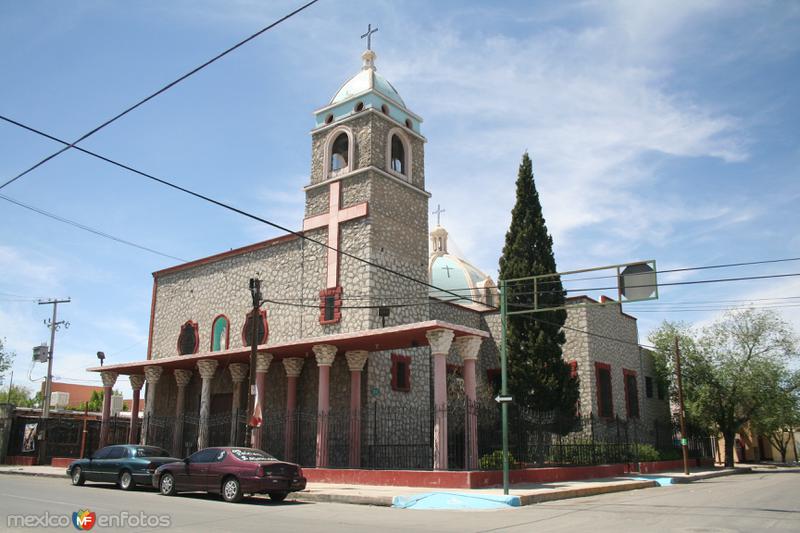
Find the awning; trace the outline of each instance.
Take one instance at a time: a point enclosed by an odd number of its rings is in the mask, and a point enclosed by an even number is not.
[[[489,337],[489,333],[481,330],[437,320],[421,322],[384,328],[358,331],[303,339],[280,343],[259,345],[257,350],[271,353],[277,359],[289,357],[302,357],[313,356],[312,346],[322,344],[336,345],[340,354],[352,350],[382,351],[386,350],[410,348],[429,345],[425,332],[436,329],[448,329],[453,331],[455,337],[470,336]],[[224,360],[231,362],[249,362],[250,347],[242,347],[228,350],[182,355],[88,368],[90,372],[112,371],[126,375],[143,373],[146,366],[160,366],[171,369],[194,369],[198,361],[207,359]]]

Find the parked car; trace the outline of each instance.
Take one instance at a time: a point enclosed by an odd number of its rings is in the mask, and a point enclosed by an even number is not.
[[[306,481],[300,467],[296,464],[280,461],[267,453],[257,449],[240,447],[215,447],[200,450],[180,462],[164,464],[157,468],[153,477],[153,486],[159,489],[161,494],[171,496],[183,491],[204,491],[220,494],[225,501],[237,502],[246,494],[266,493],[273,501],[283,501],[289,493],[305,489]]]
[[[166,450],[152,446],[128,445],[113,445],[102,448],[85,458],[74,461],[67,467],[67,473],[70,477],[73,485],[83,485],[85,481],[114,482],[123,490],[132,490],[138,483],[147,486],[152,486],[152,476],[159,465],[181,460],[171,456]]]

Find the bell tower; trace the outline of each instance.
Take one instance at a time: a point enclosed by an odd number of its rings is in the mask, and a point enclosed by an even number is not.
[[[324,242],[329,246],[368,260],[422,281],[427,281],[428,245],[428,201],[430,194],[424,189],[424,147],[426,140],[420,132],[421,117],[409,110],[397,91],[376,69],[376,53],[369,46],[363,53],[361,70],[339,89],[327,105],[314,112],[316,126],[311,130],[312,156],[310,183],[305,187],[306,203],[303,229],[309,237]],[[325,332],[344,331],[381,327],[377,306],[417,302],[418,306],[392,307],[385,326],[427,320],[427,287],[363,263],[336,251],[315,246],[315,252],[320,254],[317,267],[305,283],[311,293],[311,283],[317,283],[320,297],[320,322]]]

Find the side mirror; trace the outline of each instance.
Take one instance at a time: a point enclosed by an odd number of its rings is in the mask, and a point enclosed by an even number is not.
[[[183,459],[183,461],[187,466],[190,462],[190,459],[188,457]]]

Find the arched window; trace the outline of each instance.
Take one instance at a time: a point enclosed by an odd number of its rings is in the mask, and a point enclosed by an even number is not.
[[[266,318],[266,311],[262,310],[261,309],[255,322],[256,326],[256,344],[259,345],[266,343],[268,338],[268,326]],[[251,346],[251,341],[253,329],[253,314],[252,310],[247,316],[242,332],[243,346]]]
[[[394,171],[404,175],[406,174],[406,164],[405,147],[398,135],[393,135],[391,139],[391,169]]]
[[[331,153],[330,170],[333,171],[337,171],[346,168],[348,165],[349,141],[347,134],[343,132],[337,136],[332,145]]]
[[[219,315],[214,320],[212,324],[211,347],[211,352],[228,349],[229,345],[229,320],[223,315]]]
[[[197,353],[199,342],[198,328],[197,323],[190,320],[181,326],[180,333],[178,339],[178,352],[180,355],[184,355]]]

